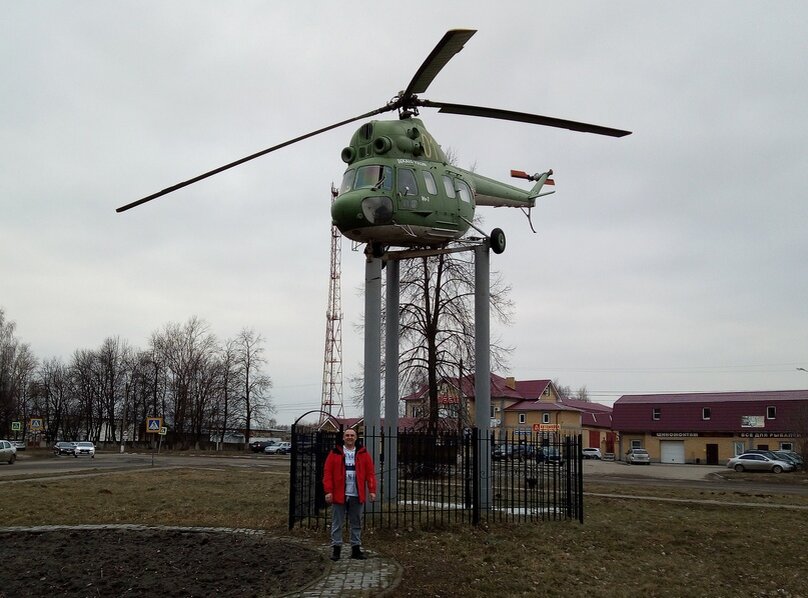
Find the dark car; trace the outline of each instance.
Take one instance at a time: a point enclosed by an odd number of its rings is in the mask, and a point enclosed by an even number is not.
[[[532,445],[526,444],[519,444],[513,445],[504,444],[496,446],[492,453],[492,458],[495,460],[504,460],[508,459],[515,460],[523,460],[532,457],[535,453],[535,449]]]
[[[562,465],[564,462],[564,456],[559,448],[552,446],[541,446],[537,454],[537,461],[542,463]]]
[[[255,441],[250,443],[250,451],[258,453],[263,453],[266,447],[273,445],[276,441]]]
[[[53,450],[54,454],[59,455],[75,455],[75,442],[58,442],[54,445]]]

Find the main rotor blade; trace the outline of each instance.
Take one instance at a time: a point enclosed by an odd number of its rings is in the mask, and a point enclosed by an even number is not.
[[[439,112],[507,120],[567,129],[571,130],[615,137],[621,137],[631,134],[631,132],[607,127],[551,117],[511,111],[491,108],[436,102],[425,100],[419,100],[415,103],[420,106],[439,108]]]
[[[120,213],[180,189],[224,171],[287,146],[355,121],[371,117],[395,109],[390,104],[383,107],[366,113],[328,126],[284,142],[240,159],[197,176],[193,178],[164,189],[158,192],[125,205],[116,209],[116,212]]]
[[[461,50],[466,42],[475,34],[477,30],[465,29],[454,29],[448,31],[438,43],[415,74],[402,96],[404,98],[408,98],[414,94],[423,93],[428,87],[437,75],[453,56]]]

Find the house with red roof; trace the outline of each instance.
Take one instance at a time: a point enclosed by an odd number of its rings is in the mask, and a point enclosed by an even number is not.
[[[533,380],[517,381],[512,377],[504,377],[491,373],[491,401],[490,426],[494,434],[512,433],[518,436],[531,436],[535,434],[583,435],[583,446],[601,448],[602,452],[614,453],[614,436],[611,429],[611,407],[599,404],[562,398],[551,380]],[[455,378],[444,378],[440,384],[438,396],[440,417],[464,421],[472,426],[475,418],[474,385],[474,374],[459,379]],[[401,399],[405,404],[405,413],[408,418],[425,418],[428,414],[428,390],[426,386]]]
[[[725,392],[668,394],[624,395],[615,402],[612,413],[613,428],[619,435],[619,456],[631,448],[646,448],[653,461],[665,463],[689,463],[722,464],[732,457],[750,449],[787,450],[801,450],[808,428],[808,390]]]

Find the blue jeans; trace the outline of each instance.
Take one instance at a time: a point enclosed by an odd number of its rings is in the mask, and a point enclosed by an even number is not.
[[[332,504],[332,511],[331,540],[331,546],[341,546],[343,543],[343,530],[346,514],[349,520],[350,532],[350,542],[352,546],[357,546],[361,545],[361,530],[362,524],[361,517],[363,510],[363,506],[359,501],[358,497],[352,496],[346,496],[346,500],[345,504]]]

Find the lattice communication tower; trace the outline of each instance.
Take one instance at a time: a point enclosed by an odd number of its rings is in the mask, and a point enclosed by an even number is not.
[[[321,407],[321,424],[325,417],[324,412],[339,418],[344,417],[342,362],[342,322],[343,316],[341,306],[341,234],[335,225],[331,225],[330,274],[328,302],[326,316],[326,328]],[[331,203],[336,197],[338,192],[332,183],[331,192]]]

